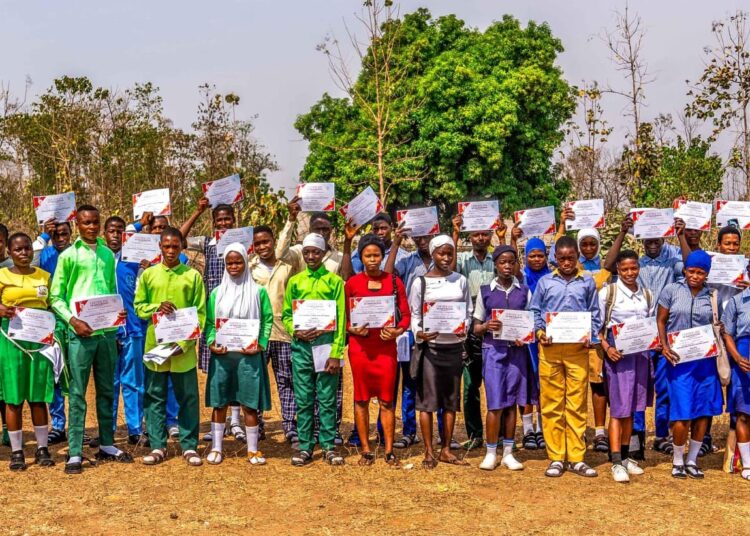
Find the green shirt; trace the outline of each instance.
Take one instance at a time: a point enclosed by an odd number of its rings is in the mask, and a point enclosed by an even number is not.
[[[135,313],[142,319],[148,321],[145,345],[146,352],[157,346],[152,316],[164,301],[171,302],[178,308],[196,307],[200,326],[204,326],[206,314],[205,289],[201,273],[181,263],[170,269],[161,262],[145,270],[138,281],[134,301]],[[197,366],[196,340],[178,342],[183,351],[182,354],[171,357],[166,363],[159,365],[149,362],[145,362],[146,367],[156,372],[188,372]]]
[[[272,306],[266,289],[257,284],[258,295],[260,307],[260,324],[258,344],[264,352],[267,348],[274,320],[274,316]],[[209,299],[206,320],[206,341],[209,346],[214,343],[216,334],[215,323],[216,316],[215,312],[217,289],[212,290]]]
[[[53,311],[63,320],[69,324],[73,314],[73,303],[77,300],[96,296],[117,294],[117,290],[114,253],[107,247],[105,242],[101,237],[97,238],[97,245],[94,250],[79,237],[72,245],[60,253],[50,289],[50,304]],[[117,327],[97,332],[117,330]]]
[[[473,251],[459,253],[456,270],[467,278],[470,294],[472,298],[476,298],[482,285],[486,285],[491,283],[495,276],[495,269],[491,253],[486,253],[484,261],[479,261]]]
[[[295,299],[324,300],[332,300],[336,302],[337,316],[336,328],[333,337],[331,353],[330,358],[343,359],[343,351],[345,344],[346,318],[344,284],[342,278],[328,271],[322,264],[318,269],[314,271],[308,268],[290,278],[286,290],[282,315],[282,321],[287,331],[293,336],[294,332],[293,322],[292,303]]]

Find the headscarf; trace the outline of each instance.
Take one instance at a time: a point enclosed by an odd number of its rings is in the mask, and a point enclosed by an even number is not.
[[[582,253],[579,258],[579,263],[582,265],[583,269],[593,273],[597,272],[601,270],[601,259],[599,253],[601,248],[600,233],[594,228],[582,228],[577,235],[577,241],[579,252],[581,249],[581,243],[583,239],[589,237],[594,238],[597,242],[597,251],[592,259],[587,259]]]
[[[700,268],[708,274],[711,268],[712,260],[709,254],[702,249],[698,249],[690,253],[685,261],[684,266],[685,269],[692,268]]]
[[[442,233],[441,235],[438,235],[431,239],[429,246],[429,252],[431,256],[435,250],[445,245],[449,245],[455,249],[455,245],[451,237]]]
[[[368,233],[361,238],[358,244],[357,250],[360,256],[360,258],[365,247],[372,245],[377,246],[380,250],[382,255],[385,256],[385,246],[384,242],[381,238],[376,235],[372,233]]]
[[[322,235],[315,233],[310,233],[303,239],[303,248],[308,247],[314,247],[319,249],[322,251],[326,251],[326,244],[325,240]]]
[[[546,254],[546,246],[542,239],[535,237],[528,240],[525,247],[525,263],[524,270],[525,282],[533,294],[534,290],[535,291],[537,284],[540,279],[551,271],[547,263],[546,262],[541,270],[532,270],[528,263],[528,257],[531,252],[538,250]]]
[[[224,259],[231,252],[240,254],[245,262],[245,270],[238,276],[234,277],[229,274],[225,267],[221,282],[217,289],[215,304],[215,318],[256,319],[260,319],[260,306],[257,286],[252,278],[248,264],[248,256],[246,248],[243,244],[235,242],[228,246],[224,252]]]
[[[492,260],[494,264],[500,256],[505,253],[512,253],[517,261],[518,255],[516,249],[508,245],[501,245],[494,249],[492,256]]]

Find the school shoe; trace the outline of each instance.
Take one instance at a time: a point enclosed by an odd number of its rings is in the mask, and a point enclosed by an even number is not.
[[[11,453],[9,467],[11,471],[23,471],[27,469],[27,465],[25,461],[24,453],[22,450],[18,450]]]
[[[685,471],[688,477],[695,479],[701,480],[705,478],[704,472],[695,465],[689,464],[685,466]]]
[[[512,471],[519,471],[524,469],[523,464],[516,459],[513,454],[509,454],[504,456],[501,461],[501,465]]]
[[[630,482],[629,471],[624,465],[620,464],[613,464],[611,468],[612,475],[615,482],[626,483]]]
[[[61,443],[66,441],[67,438],[65,430],[57,429],[52,427],[48,435],[48,444],[52,445]]]
[[[302,467],[308,465],[312,462],[312,452],[303,450],[302,450],[292,456],[291,460],[291,464],[296,467]]]
[[[35,455],[35,461],[36,465],[43,467],[50,467],[56,465],[47,447],[41,447],[36,450]]]
[[[134,463],[134,459],[129,453],[122,451],[116,455],[107,453],[101,450],[98,450],[95,455],[95,461],[106,463],[107,462],[128,463]]]
[[[626,469],[629,475],[644,475],[644,470],[639,466],[637,462],[630,458],[628,458],[624,460],[623,459],[622,464]]]
[[[479,467],[480,469],[490,471],[495,469],[498,464],[497,459],[497,455],[492,453],[487,452]]]

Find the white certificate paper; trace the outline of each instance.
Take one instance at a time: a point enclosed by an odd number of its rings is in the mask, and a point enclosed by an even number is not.
[[[423,315],[422,324],[424,333],[431,333],[435,332],[445,334],[465,335],[466,331],[466,327],[467,315],[465,302],[429,302],[425,301],[423,307]]]
[[[312,346],[313,359],[315,372],[321,373],[325,371],[326,362],[330,357],[332,349],[332,344],[322,344],[320,345]]]
[[[350,315],[350,321],[353,327],[367,326],[374,329],[395,326],[395,303],[394,296],[357,297],[352,297],[349,299]]]
[[[528,238],[546,235],[555,233],[556,226],[555,219],[555,209],[551,206],[546,207],[522,210],[514,213],[515,222],[519,223],[525,237]]]
[[[498,229],[500,224],[499,203],[497,200],[487,200],[489,201],[458,202],[458,212],[462,217],[462,222],[461,231],[469,232],[493,230]]]
[[[333,300],[293,300],[292,305],[294,330],[299,330],[304,331],[312,329],[327,331],[335,331],[336,327],[336,302]]]
[[[705,203],[682,200],[675,200],[674,205],[674,217],[682,219],[685,223],[685,228],[703,231],[709,231],[711,226],[712,211],[712,207],[711,203]]]
[[[67,193],[44,196],[33,196],[33,204],[36,215],[37,223],[42,224],[49,219],[53,219],[57,222],[63,222],[75,220],[76,214],[76,196],[74,192],[67,192]]]
[[[56,323],[55,315],[51,312],[45,310],[21,307],[16,307],[14,316],[9,320],[8,331],[8,335],[11,339],[48,345],[54,344],[54,334]]]
[[[166,188],[145,191],[140,193],[133,194],[133,211],[135,220],[139,220],[145,212],[151,212],[154,216],[161,215],[171,215],[170,189]]]
[[[750,229],[750,202],[746,201],[734,201],[716,200],[716,227],[724,227],[732,220],[736,220],[741,229]]]
[[[594,199],[590,200],[580,200],[567,203],[566,206],[573,210],[575,216],[574,220],[566,220],[566,230],[579,230],[585,228],[595,228],[597,229],[605,227],[604,206],[603,199]]]
[[[656,238],[670,237],[675,235],[674,220],[674,209],[670,208],[666,209],[639,208],[630,210],[631,217],[634,223],[633,232],[635,238],[641,240]]]
[[[215,325],[216,331],[214,344],[225,347],[230,351],[254,350],[258,348],[258,343],[260,324],[260,319],[243,319],[215,318]]]
[[[502,322],[502,329],[498,332],[493,332],[493,339],[509,341],[514,342],[518,340],[526,344],[535,342],[534,327],[534,315],[532,311],[523,310],[501,309],[492,309],[492,319]]]
[[[339,210],[346,220],[350,220],[355,227],[359,227],[366,224],[376,216],[380,212],[384,209],[381,201],[372,188],[369,186],[348,203],[340,208]]]
[[[706,358],[716,357],[718,354],[718,347],[714,336],[714,332],[711,324],[673,332],[667,334],[672,351],[678,354],[680,358],[678,365],[684,363]]]
[[[144,260],[148,260],[152,265],[161,261],[160,236],[146,233],[124,232],[122,239],[121,260],[124,262],[132,262],[139,263]]]
[[[426,207],[397,211],[396,216],[398,224],[404,223],[404,229],[408,229],[408,236],[426,236],[439,234],[440,230],[439,227],[437,207]]]
[[[627,322],[613,325],[611,329],[614,337],[616,349],[622,354],[625,355],[649,351],[658,347],[660,342],[655,317],[649,317],[641,319],[633,319]]]
[[[87,298],[75,301],[74,306],[75,317],[85,322],[95,331],[102,329],[116,327],[125,324],[125,318],[119,318],[119,313],[124,310],[122,299],[120,295],[115,294],[113,295],[104,295]]]
[[[546,312],[546,336],[552,339],[552,343],[583,343],[587,340],[591,340],[591,312]]]
[[[299,204],[302,212],[329,212],[335,210],[335,183],[302,183],[297,186],[296,190],[295,197],[299,198]]]
[[[734,286],[743,281],[747,281],[746,274],[748,259],[743,255],[727,255],[713,252],[712,257],[711,269],[707,278],[708,283]]]
[[[173,343],[182,341],[195,340],[199,339],[201,331],[196,307],[180,308],[168,315],[159,312],[152,314],[152,322],[154,327],[156,340],[157,344]]]
[[[211,207],[213,208],[220,204],[227,204],[231,205],[244,199],[244,194],[241,183],[239,174],[235,174],[228,177],[202,184],[202,190],[204,195],[209,201]]]
[[[216,240],[216,252],[219,257],[223,257],[225,249],[233,243],[240,242],[244,247],[249,255],[254,251],[253,240],[254,235],[253,226],[247,227],[217,230],[213,233]]]

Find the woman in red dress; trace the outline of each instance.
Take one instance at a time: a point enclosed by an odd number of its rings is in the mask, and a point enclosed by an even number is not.
[[[410,322],[410,312],[403,282],[396,276],[382,271],[382,264],[385,257],[385,246],[383,240],[371,233],[362,237],[358,245],[358,252],[366,270],[348,279],[345,287],[347,303],[347,327],[349,335],[349,359],[352,371],[354,388],[355,420],[362,446],[360,465],[372,465],[376,455],[371,452],[369,442],[369,402],[375,396],[379,402],[385,442],[385,460],[390,465],[398,465],[398,461],[393,453],[393,443],[395,431],[395,390],[397,367],[397,352],[396,339],[405,332]],[[390,327],[370,327],[367,322],[357,326],[352,323],[352,309],[360,299],[359,306],[365,306],[361,299],[369,297],[393,297],[395,316],[390,323]]]

